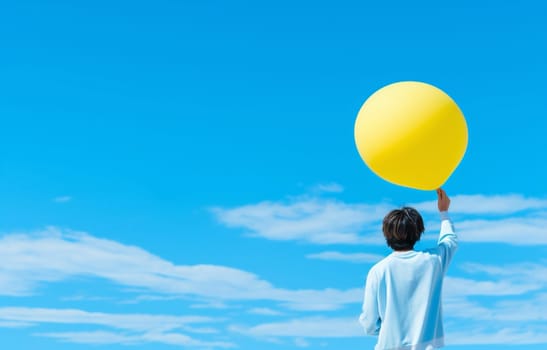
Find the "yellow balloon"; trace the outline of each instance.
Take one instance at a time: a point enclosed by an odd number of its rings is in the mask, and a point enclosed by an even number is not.
[[[385,180],[398,185],[423,190],[433,190],[444,184],[461,161],[467,148],[468,136],[466,121],[457,104],[443,91],[426,83],[407,81],[388,85],[378,90],[367,99],[359,111],[355,124],[355,141],[359,154],[369,168],[376,174]]]

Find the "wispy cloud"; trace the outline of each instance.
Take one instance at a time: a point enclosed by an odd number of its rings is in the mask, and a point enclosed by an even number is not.
[[[57,197],[56,197],[52,200],[56,203],[64,203],[68,202],[72,200],[72,197],[70,196],[59,196]]]
[[[200,316],[176,316],[160,315],[138,314],[113,314],[107,313],[91,312],[75,309],[58,309],[38,308],[16,307],[5,307],[0,309],[0,320],[14,322],[38,323],[85,324],[99,325],[128,330],[137,331],[165,331],[184,328],[188,324],[212,322],[216,319]]]
[[[231,330],[245,335],[262,339],[282,338],[287,337],[296,339],[309,338],[336,338],[363,337],[364,333],[357,321],[357,317],[310,317],[291,319],[279,322],[262,323],[252,326],[235,325],[230,327]],[[484,322],[455,321],[453,317],[446,323],[447,334],[447,343],[452,345],[461,344],[471,345],[478,344],[541,344],[547,342],[547,326],[543,323],[531,323],[521,319],[516,319],[517,323],[503,324],[491,322],[485,327]],[[445,310],[447,315],[451,312],[449,310]],[[526,326],[521,326],[525,322]]]
[[[477,194],[479,195],[456,195],[451,198],[451,203],[450,212],[459,214],[482,215],[514,214],[525,211],[547,209],[547,199],[537,198],[528,198],[518,194],[494,195],[489,196]],[[429,201],[412,204],[411,205],[420,211],[429,212],[437,212],[437,200]]]
[[[230,329],[235,332],[241,333],[250,336],[262,338],[273,337],[317,338],[340,338],[364,336],[364,333],[358,322],[357,317],[309,317],[307,318],[296,318],[280,322],[264,323],[253,326],[247,326],[233,325]]]
[[[466,264],[462,267],[470,274],[481,274],[481,280],[472,285],[457,278],[446,279],[448,286],[445,290],[444,311],[447,318],[448,339],[451,344],[536,344],[547,343],[546,333],[547,329],[547,269],[544,265],[526,263],[501,266],[478,264]],[[489,294],[488,300],[476,298],[483,293]]]
[[[385,257],[379,254],[361,253],[343,253],[335,251],[326,251],[321,253],[309,254],[305,256],[310,259],[315,259],[331,261],[340,261],[356,263],[375,263],[379,261]]]
[[[464,282],[465,287],[472,288],[478,286],[479,290],[462,292],[463,288],[449,293],[459,296],[446,298],[444,302],[445,326],[448,332],[447,343],[452,345],[462,344],[539,344],[547,342],[545,335],[547,314],[547,294],[542,293],[533,298],[525,297],[518,300],[499,300],[489,307],[482,306],[479,302],[468,299],[469,296],[479,296],[485,294],[500,297],[523,294],[525,290],[519,290],[512,286],[513,291],[498,292],[494,288],[504,288],[503,283],[488,285],[484,285],[482,281]],[[261,323],[251,326],[234,325],[230,327],[232,331],[264,340],[282,338],[337,338],[362,337],[364,333],[357,321],[357,317],[329,317],[320,316],[316,317],[295,318],[276,322]],[[463,281],[453,279],[449,284],[458,283]],[[498,335],[502,338],[492,338]]]
[[[523,294],[527,292],[541,289],[542,285],[533,281],[529,281],[526,283],[522,283],[510,280],[476,280],[468,278],[446,276],[443,289],[445,297],[455,296],[459,297],[466,296],[478,296],[482,295],[493,296],[503,296]]]
[[[313,187],[312,190],[313,193],[340,193],[344,191],[344,190],[343,186],[337,183],[327,183],[323,184],[320,184]]]
[[[457,229],[459,233],[462,241],[475,242],[498,242],[516,245],[526,245],[547,244],[547,215],[542,217],[535,214],[524,217],[514,217],[485,220],[466,220],[457,222]]]
[[[525,345],[526,344],[547,344],[547,327],[544,325],[528,325],[523,326],[513,326],[492,330],[492,327],[479,326],[472,329],[466,329],[465,331],[453,332],[447,332],[446,339],[449,344],[458,345],[503,345],[503,346],[515,344]]]
[[[230,342],[220,341],[208,341],[198,340],[183,334],[175,333],[158,333],[150,332],[138,334],[126,334],[117,332],[101,331],[92,331],[90,332],[57,332],[35,333],[34,335],[38,336],[54,338],[65,342],[87,344],[104,345],[111,344],[132,345],[146,343],[159,343],[189,347],[206,348],[210,349],[215,348],[237,348],[236,344]]]
[[[366,238],[357,234],[367,226],[375,223],[373,230],[377,231],[379,222],[388,209],[387,205],[348,204],[339,201],[314,198],[303,198],[285,202],[262,202],[257,204],[243,206],[231,209],[215,208],[213,212],[219,221],[230,227],[245,229],[249,234],[273,240],[293,240],[304,241],[316,244],[330,244],[334,243],[355,244],[367,242]]]
[[[77,295],[71,295],[73,296],[69,296],[61,297],[60,300],[65,301],[95,301],[99,302],[102,301],[113,300],[113,297],[103,297],[97,296]]]
[[[267,300],[276,302],[285,307],[298,310],[336,310],[359,299],[359,289],[340,290],[327,288],[322,290],[303,289],[293,290],[275,287],[270,283],[247,271],[218,265],[176,265],[137,247],[124,245],[114,241],[97,238],[84,233],[61,231],[51,227],[46,231],[34,234],[17,234],[4,236],[0,240],[0,256],[2,256],[2,268],[0,272],[0,294],[16,296],[31,295],[43,283],[60,281],[76,276],[97,277],[125,287],[130,287],[141,293],[151,293],[157,297],[197,297],[207,304],[212,303],[217,304],[235,300]]]
[[[62,332],[36,333],[36,335],[55,338],[65,341],[77,343],[110,344],[130,344],[151,342],[182,345],[196,347],[214,347],[225,348],[234,347],[234,344],[227,342],[203,341],[180,333],[180,331],[202,333],[200,328],[195,328],[188,325],[199,323],[205,323],[218,322],[213,318],[198,316],[181,316],[138,314],[118,314],[91,312],[75,309],[57,309],[14,307],[0,308],[0,324],[22,324],[29,325],[50,324],[83,325],[101,326],[115,329],[111,331]]]
[[[504,321],[510,322],[515,321],[531,323],[547,321],[547,267],[541,264],[533,263],[525,263],[500,266],[468,263],[462,266],[465,270],[472,274],[476,273],[487,274],[487,278],[496,279],[496,282],[480,281],[478,285],[466,285],[455,278],[448,280],[449,288],[447,308],[452,316],[462,318],[470,318],[475,320]],[[498,298],[490,298],[491,307],[485,307],[476,300],[464,298],[474,292],[464,292],[469,289],[475,290],[474,295],[479,295],[481,290],[491,296],[498,296]],[[521,297],[503,298],[511,295],[516,296],[521,295]],[[500,290],[496,294],[494,290]]]
[[[386,213],[395,207],[389,203],[363,204],[346,203],[332,199],[298,197],[287,201],[263,202],[232,208],[215,208],[213,212],[219,221],[229,227],[242,229],[249,235],[273,240],[302,241],[314,244],[385,244],[381,234],[381,221]],[[520,195],[511,194],[494,196],[476,195],[453,195],[450,212],[459,218],[463,215],[467,217],[454,223],[462,241],[479,242],[500,242],[518,245],[547,244],[547,200],[539,198],[527,198]],[[435,200],[411,204],[423,213],[426,219],[436,217],[437,208]],[[472,217],[478,215],[482,218]]]
[[[486,306],[479,301],[468,298],[448,298],[445,300],[444,307],[445,314],[451,319],[470,320],[481,323],[485,321],[492,324],[497,323],[503,325],[507,323],[525,322],[530,325],[536,322],[543,322],[547,321],[547,294],[544,288],[542,292],[535,295],[525,295],[518,298],[498,298],[490,297],[490,302]]]
[[[527,262],[515,264],[492,265],[473,263],[466,263],[462,265],[462,268],[469,273],[485,273],[491,276],[510,278],[517,281],[532,281],[541,283],[547,287],[547,260],[543,259],[535,262]]]
[[[221,301],[210,300],[205,302],[200,303],[192,304],[188,307],[198,309],[227,309],[233,306]]]
[[[248,311],[249,313],[253,314],[269,316],[278,316],[283,315],[283,313],[279,311],[271,309],[272,308],[258,307],[257,308],[253,308]]]
[[[310,345],[310,343],[303,338],[297,338],[294,340],[294,344],[298,347],[309,347]]]
[[[0,328],[21,328],[32,327],[33,325],[32,323],[15,321],[0,321]]]

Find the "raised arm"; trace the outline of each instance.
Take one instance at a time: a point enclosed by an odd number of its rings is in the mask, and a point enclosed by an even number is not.
[[[438,243],[438,249],[441,260],[443,271],[445,273],[458,246],[457,237],[455,233],[453,225],[448,214],[448,210],[450,205],[450,199],[442,188],[437,189],[438,207],[441,218],[441,228]]]

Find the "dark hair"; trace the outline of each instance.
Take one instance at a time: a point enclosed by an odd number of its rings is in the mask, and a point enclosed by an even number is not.
[[[416,242],[420,240],[421,236],[425,229],[422,217],[416,209],[409,207],[404,207],[400,209],[393,210],[386,215],[383,221],[382,230],[388,246],[395,250],[408,250],[413,249]]]

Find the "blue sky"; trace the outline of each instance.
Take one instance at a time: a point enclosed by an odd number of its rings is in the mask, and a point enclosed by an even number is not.
[[[143,1],[45,2],[19,1],[1,4],[0,163],[0,338],[9,348],[34,349],[299,349],[371,349],[375,338],[365,337],[357,323],[366,273],[372,265],[388,253],[378,226],[386,211],[406,203],[422,211],[428,228],[420,247],[434,244],[439,223],[435,209],[435,194],[394,186],[374,176],[359,158],[353,142],[353,123],[363,101],[378,88],[395,81],[419,79],[446,90],[464,112],[469,128],[469,145],[465,158],[444,187],[453,198],[452,215],[462,243],[444,284],[444,307],[448,349],[544,349],[547,343],[547,172],[545,167],[547,94],[546,5],[540,1],[510,2],[367,1],[275,1]]]

